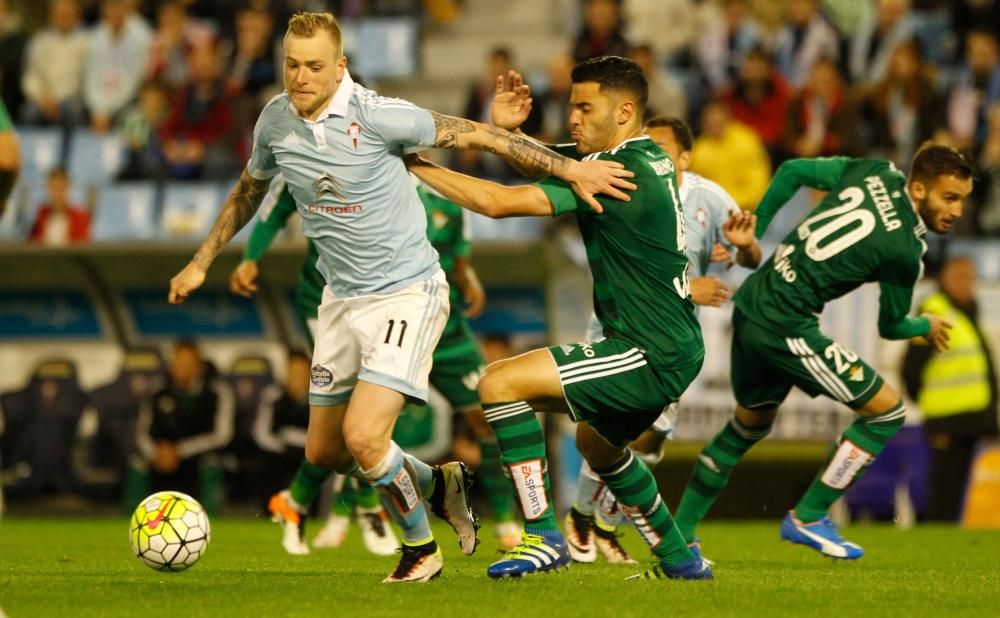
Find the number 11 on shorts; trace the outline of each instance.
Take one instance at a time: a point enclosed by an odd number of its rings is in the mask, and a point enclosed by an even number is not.
[[[395,344],[401,349],[406,332],[407,326],[407,320],[399,320],[399,329],[398,340]],[[388,322],[388,326],[384,344],[390,344],[396,323],[396,320],[390,319]]]

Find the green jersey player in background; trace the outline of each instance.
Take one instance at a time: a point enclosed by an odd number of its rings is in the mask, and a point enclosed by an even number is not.
[[[711,262],[731,262],[735,250],[735,262],[747,268],[756,268],[761,259],[761,251],[754,234],[756,218],[752,213],[742,211],[724,189],[714,182],[687,170],[690,166],[693,135],[687,123],[677,118],[661,116],[648,120],[644,132],[670,156],[675,165],[679,196],[685,218],[687,247],[685,252],[695,276],[691,280],[692,300],[696,305],[718,307],[729,297],[730,288],[715,277],[706,275]],[[599,552],[610,563],[634,563],[620,542],[617,529],[624,517],[614,497],[601,480],[584,461],[579,473],[574,504],[565,518],[564,526],[571,556],[574,561],[587,563],[595,561]],[[664,441],[671,439],[678,410],[675,404],[662,414],[651,428],[629,446],[652,468],[660,461]],[[603,329],[596,317],[592,316],[587,335],[588,342],[603,339]]]
[[[521,544],[489,567],[487,574],[496,579],[559,569],[571,562],[565,540],[558,527],[550,493],[544,436],[535,411],[568,413],[577,424],[577,446],[619,501],[657,557],[656,565],[637,577],[712,578],[711,569],[687,547],[659,494],[655,479],[644,463],[625,448],[680,396],[699,371],[703,357],[701,331],[690,299],[683,214],[679,203],[673,162],[649,137],[642,134],[642,120],[649,89],[641,68],[630,60],[607,55],[586,61],[573,68],[569,123],[576,144],[557,149],[567,155],[616,162],[632,173],[635,189],[627,202],[601,196],[599,213],[574,195],[568,184],[551,177],[531,186],[507,187],[461,175],[414,158],[410,169],[422,180],[458,204],[492,217],[574,213],[584,240],[593,279],[594,304],[607,338],[595,343],[554,345],[489,365],[479,384],[479,396],[499,442],[502,461],[515,487],[526,526]],[[522,92],[521,108],[531,102]]]
[[[831,505],[859,478],[904,423],[904,401],[866,362],[819,331],[819,316],[825,304],[871,281],[880,285],[879,335],[892,340],[924,337],[939,350],[947,349],[949,324],[933,314],[909,318],[913,287],[922,275],[926,228],[941,234],[949,232],[972,188],[972,167],[962,155],[949,147],[926,145],[914,155],[909,180],[888,161],[839,158],[791,160],[781,165],[758,208],[757,237],[764,233],[775,214],[803,185],[830,192],[785,238],[768,261],[743,284],[734,297],[731,379],[737,405],[734,418],[702,449],[678,510],[677,522],[687,541],[694,542],[698,525],[728,481],[734,466],[753,445],[770,433],[778,407],[795,385],[813,397],[822,393],[856,410],[858,417],[835,442],[819,474],[781,525],[781,538],[835,558],[856,559],[864,555],[861,547],[842,539],[827,513]]]
[[[484,361],[467,319],[481,314],[485,301],[484,291],[468,259],[470,252],[464,231],[461,208],[423,186],[417,186],[417,193],[427,212],[427,234],[450,284],[451,310],[440,340],[434,351],[430,381],[456,411],[463,413],[480,443],[482,456],[479,474],[496,520],[498,541],[507,549],[519,542],[520,526],[515,522],[511,496],[500,467],[499,448],[480,407],[476,387]],[[327,523],[313,541],[315,547],[338,547],[347,534],[352,506],[357,506],[357,519],[366,547],[376,555],[392,555],[398,546],[377,496],[371,487],[343,475],[334,475],[335,496]],[[230,288],[234,293],[249,297],[257,289],[258,263],[277,234],[296,210],[296,204],[279,175],[264,202],[240,264],[231,275]],[[284,528],[282,546],[291,554],[306,554],[309,550],[304,540],[305,513],[287,509],[286,504],[310,505],[332,472],[303,460],[288,489],[273,498],[269,507]],[[300,273],[295,304],[311,344],[325,282],[316,267],[318,256],[314,243],[308,241],[308,254]]]

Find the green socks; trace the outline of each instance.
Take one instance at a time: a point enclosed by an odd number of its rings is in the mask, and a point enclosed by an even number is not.
[[[903,425],[905,414],[905,405],[900,401],[893,409],[878,416],[858,417],[844,432],[830,450],[825,464],[795,508],[795,515],[802,523],[811,523],[825,517],[832,503],[838,499],[854,481],[861,477],[871,463]]]
[[[691,477],[686,487],[677,511],[677,525],[686,542],[694,542],[697,525],[705,516],[727,483],[735,466],[750,448],[769,433],[770,427],[762,429],[751,429],[743,426],[734,418],[706,445],[699,455]]]
[[[293,501],[306,510],[316,498],[322,485],[332,474],[330,470],[311,464],[304,457],[293,478],[290,488],[290,494]]]
[[[545,441],[541,426],[532,409],[525,401],[498,403],[483,403],[485,416],[495,433],[500,452],[500,458],[513,483],[525,521],[525,532],[549,537],[558,531],[552,501],[546,457]]]
[[[655,479],[647,466],[630,451],[626,451],[622,459],[607,468],[594,470],[601,478],[617,499],[622,510],[632,521],[638,531],[657,557],[664,563],[685,563],[691,561],[694,557],[677,527],[668,509],[660,496]]]

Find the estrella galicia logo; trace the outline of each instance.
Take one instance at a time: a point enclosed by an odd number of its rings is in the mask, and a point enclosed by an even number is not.
[[[337,200],[343,200],[340,183],[328,173],[325,172],[313,182],[313,186],[317,202],[321,201],[324,196],[328,195]]]
[[[311,369],[311,381],[313,385],[319,388],[324,388],[330,386],[333,381],[333,377],[331,371],[320,365],[314,365]]]

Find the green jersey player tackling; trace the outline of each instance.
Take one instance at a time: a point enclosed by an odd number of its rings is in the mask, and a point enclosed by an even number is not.
[[[634,175],[635,190],[629,201],[601,198],[601,214],[595,213],[562,182],[551,178],[531,186],[507,187],[465,176],[416,160],[410,170],[450,200],[492,217],[575,213],[584,240],[594,282],[594,304],[607,338],[596,343],[557,345],[489,365],[479,384],[479,397],[500,445],[502,461],[516,489],[526,528],[521,544],[487,569],[491,578],[513,577],[565,567],[570,559],[564,538],[558,529],[549,490],[545,442],[535,411],[566,412],[578,423],[577,444],[595,472],[605,481],[659,560],[644,576],[707,579],[713,575],[705,563],[691,552],[673,522],[648,468],[624,446],[647,429],[666,407],[678,399],[699,371],[704,354],[701,333],[690,298],[683,214],[679,205],[673,162],[641,129],[648,88],[640,66],[621,57],[601,57],[578,64],[573,71],[569,123],[576,144],[559,150],[585,159],[617,162]]]
[[[781,526],[781,538],[835,558],[856,559],[864,554],[860,547],[841,538],[827,514],[830,506],[867,468],[904,423],[904,401],[866,362],[819,331],[818,317],[825,304],[870,281],[880,285],[879,335],[887,339],[925,338],[940,350],[947,349],[949,325],[937,316],[908,317],[913,287],[921,276],[926,228],[942,234],[950,230],[972,188],[972,167],[955,149],[931,145],[921,148],[913,158],[909,180],[888,161],[840,158],[792,160],[782,164],[757,210],[759,237],[777,212],[803,185],[830,192],[785,238],[770,259],[741,286],[734,299],[731,377],[737,405],[735,416],[702,450],[678,510],[677,522],[687,541],[694,542],[696,527],[727,482],[734,466],[753,445],[769,433],[779,406],[794,385],[812,396],[823,394],[852,408],[859,415],[833,445],[819,474]]]

